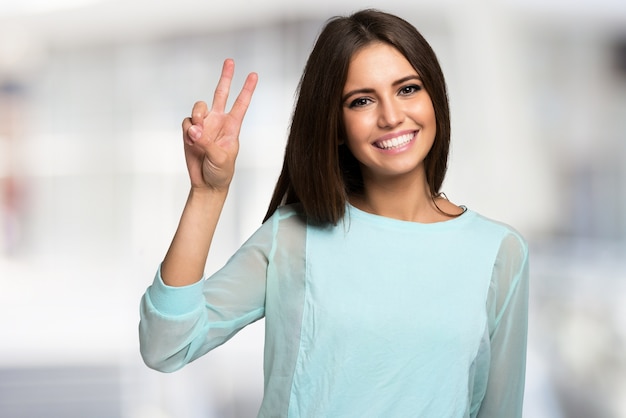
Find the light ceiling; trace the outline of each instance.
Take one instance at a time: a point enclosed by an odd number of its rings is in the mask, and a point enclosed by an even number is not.
[[[125,42],[130,40],[169,36],[197,32],[208,32],[249,25],[257,25],[273,21],[317,18],[322,19],[337,14],[343,14],[365,7],[374,7],[401,14],[441,16],[459,9],[471,11],[475,9],[484,10],[490,9],[509,10],[528,19],[556,19],[582,22],[589,24],[594,22],[621,28],[626,27],[626,0],[503,0],[499,1],[479,0],[424,0],[409,3],[405,0],[340,0],[319,0],[304,2],[289,0],[61,0],[0,0],[0,37],[6,42],[15,39],[17,34],[57,47],[107,42]]]

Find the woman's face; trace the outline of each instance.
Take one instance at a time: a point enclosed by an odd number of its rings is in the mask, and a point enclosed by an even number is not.
[[[382,179],[405,175],[424,174],[424,160],[431,148],[436,134],[436,122],[434,109],[429,95],[425,89],[418,73],[400,52],[388,44],[377,42],[366,46],[356,52],[350,63],[342,97],[343,119],[346,132],[346,145],[360,163],[364,179]]]

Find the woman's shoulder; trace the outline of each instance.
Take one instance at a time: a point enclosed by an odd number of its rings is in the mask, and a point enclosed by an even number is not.
[[[268,219],[268,221],[272,220],[276,221],[280,221],[285,219],[294,218],[299,218],[303,221],[305,221],[305,216],[304,211],[300,203],[292,203],[290,204],[286,204],[278,207],[272,215]]]
[[[263,226],[266,227],[271,227],[275,233],[282,229],[305,229],[307,223],[303,208],[299,203],[280,205],[271,216],[267,220]]]
[[[526,240],[521,232],[509,223],[485,215],[474,211],[472,211],[473,215],[473,227],[485,234],[492,235],[497,238],[505,245],[516,252],[527,253],[528,249],[528,245]]]

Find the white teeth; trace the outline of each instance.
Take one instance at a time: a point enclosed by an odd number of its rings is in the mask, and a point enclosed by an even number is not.
[[[411,133],[407,134],[387,140],[378,142],[376,144],[378,148],[385,149],[390,149],[399,147],[404,145],[408,143],[413,139],[414,135],[415,134]]]

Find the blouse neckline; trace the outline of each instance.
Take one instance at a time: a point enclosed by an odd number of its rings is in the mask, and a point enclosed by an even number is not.
[[[459,216],[442,221],[430,223],[423,223],[419,222],[402,220],[388,217],[367,212],[356,207],[349,203],[347,203],[347,209],[346,213],[348,221],[352,218],[359,219],[370,223],[374,223],[391,227],[409,228],[416,229],[430,229],[434,230],[441,229],[453,228],[465,223],[477,214],[463,205],[459,206],[464,210]]]

